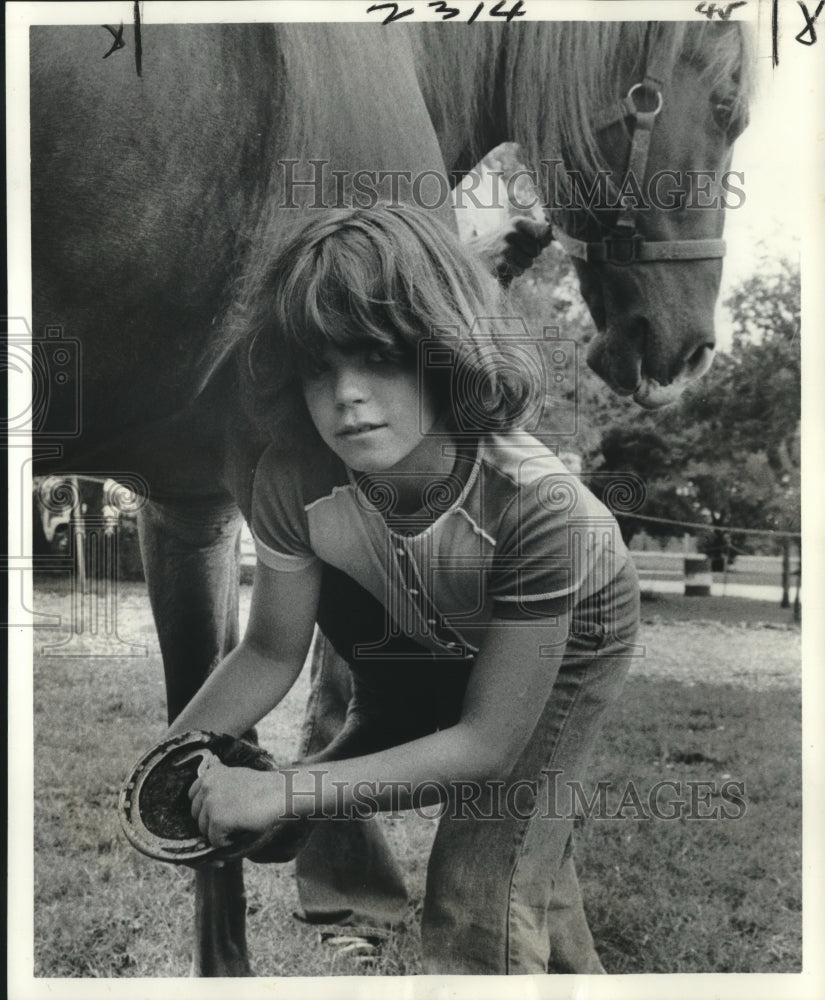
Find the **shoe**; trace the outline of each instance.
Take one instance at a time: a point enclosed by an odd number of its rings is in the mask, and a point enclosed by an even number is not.
[[[348,958],[364,968],[374,966],[381,957],[381,947],[383,939],[377,936],[339,934],[333,931],[320,933],[320,942],[328,951],[334,962],[340,957]]]

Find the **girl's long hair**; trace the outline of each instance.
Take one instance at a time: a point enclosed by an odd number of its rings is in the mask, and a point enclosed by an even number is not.
[[[513,319],[504,320],[505,305],[498,285],[455,236],[431,214],[408,206],[381,203],[374,207],[325,210],[306,220],[280,247],[246,287],[236,321],[244,338],[244,375],[252,417],[272,438],[293,446],[314,436],[302,392],[302,376],[317,367],[328,345],[345,352],[378,349],[421,373],[452,430],[478,432],[515,426],[534,401],[536,384],[527,366],[521,368],[519,351],[508,350],[505,339],[513,340]]]

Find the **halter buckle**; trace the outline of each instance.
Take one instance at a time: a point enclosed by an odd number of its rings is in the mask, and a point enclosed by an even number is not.
[[[661,111],[663,104],[663,96],[661,90],[646,81],[642,81],[631,86],[625,98],[626,105],[633,116],[649,115],[655,118]],[[634,97],[634,93],[648,91],[656,95],[656,105],[654,109],[648,111],[644,111],[638,108]]]
[[[645,241],[643,236],[637,233],[627,236],[620,234],[613,233],[604,237],[598,246],[603,247],[603,254],[599,255],[603,262],[622,266],[631,264],[639,260],[641,247]]]

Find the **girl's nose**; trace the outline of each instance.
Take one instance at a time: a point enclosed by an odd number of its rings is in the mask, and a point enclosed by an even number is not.
[[[347,365],[341,365],[336,372],[335,391],[335,401],[340,406],[349,406],[364,402],[368,399],[369,393],[363,374],[355,366]]]

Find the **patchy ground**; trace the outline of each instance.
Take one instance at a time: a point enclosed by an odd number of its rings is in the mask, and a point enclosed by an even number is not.
[[[801,967],[800,635],[793,625],[734,624],[706,619],[694,622],[664,620],[665,604],[644,603],[640,655],[633,665],[626,692],[597,749],[591,775],[610,782],[613,807],[631,781],[644,802],[664,780],[686,800],[693,783],[741,782],[744,811],[726,822],[652,821],[633,808],[611,818],[587,821],[581,833],[577,860],[591,925],[606,966],[610,972],[793,972]],[[64,582],[39,581],[37,610],[62,616],[62,626],[35,630],[35,964],[39,976],[85,977],[182,976],[188,972],[192,909],[189,871],[151,862],[131,849],[119,829],[115,808],[119,786],[130,765],[165,728],[162,671],[143,585],[122,585],[112,602],[84,600],[83,632],[71,632],[71,594]],[[318,944],[316,933],[290,916],[298,904],[292,865],[247,866],[250,947],[257,975],[345,975],[365,971],[344,958],[334,961]],[[371,974],[395,975],[420,973],[418,922],[434,820],[412,815],[381,821],[407,875],[411,906],[408,920]],[[294,757],[307,689],[303,675],[287,698],[260,726],[261,743],[283,760]],[[242,588],[242,609],[248,611],[249,589]]]

